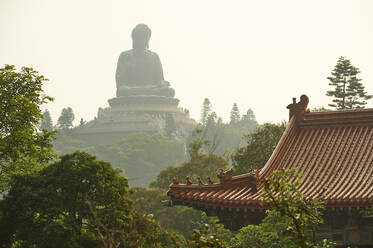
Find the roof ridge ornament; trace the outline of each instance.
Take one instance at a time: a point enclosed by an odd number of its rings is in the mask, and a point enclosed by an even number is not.
[[[214,182],[212,181],[210,176],[207,177],[208,183],[210,185],[214,184]]]
[[[186,175],[186,185],[192,185],[193,183],[188,175],[187,177]]]
[[[288,110],[289,108],[289,121],[294,115],[296,119],[296,121],[300,121],[304,120],[304,115],[305,113],[309,113],[311,111],[307,108],[309,101],[309,100],[308,96],[303,94],[300,98],[300,100],[297,104],[295,96],[292,100],[293,100],[293,103],[288,105],[287,108]]]
[[[203,181],[200,176],[197,177],[198,181],[198,184],[201,185],[205,185]]]
[[[226,185],[230,185],[232,182],[232,168],[230,169],[226,171],[225,171],[222,169],[220,169],[219,174],[216,176],[219,178],[220,182],[220,184],[224,186]]]
[[[173,178],[173,185],[179,185],[180,181],[178,177],[174,177],[176,178]]]

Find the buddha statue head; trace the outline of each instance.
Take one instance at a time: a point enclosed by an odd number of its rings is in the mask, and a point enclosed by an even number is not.
[[[151,30],[147,25],[143,24],[138,24],[132,31],[131,37],[133,41],[133,49],[143,50],[149,48],[149,42],[151,35]]]

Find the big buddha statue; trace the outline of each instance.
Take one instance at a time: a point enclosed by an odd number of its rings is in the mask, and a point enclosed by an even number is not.
[[[99,108],[97,115],[94,120],[90,121],[80,128],[76,130],[76,133],[81,139],[93,144],[114,144],[127,135],[132,132],[151,132],[149,133],[165,132],[167,126],[172,120],[174,129],[172,134],[180,138],[189,136],[189,132],[196,126],[196,122],[189,117],[189,112],[178,106],[180,100],[174,97],[175,92],[164,79],[162,67],[160,60],[157,54],[149,50],[149,42],[151,34],[151,30],[145,24],[139,24],[132,31],[133,48],[120,54],[117,65],[116,72],[116,97],[108,99],[109,106],[104,108]]]
[[[147,25],[143,24],[138,24],[133,30],[131,35],[133,43],[133,48],[130,50],[122,52],[119,57],[117,65],[116,74],[117,97],[140,96],[156,96],[173,98],[175,93],[168,82],[164,80],[163,71],[159,57],[156,53],[149,50],[149,42],[151,35],[151,31]]]

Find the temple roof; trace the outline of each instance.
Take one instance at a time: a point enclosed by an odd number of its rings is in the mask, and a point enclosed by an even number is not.
[[[297,104],[293,98],[293,103],[288,106],[290,113],[289,122],[284,133],[271,157],[263,168],[259,171],[232,177],[231,171],[220,172],[220,183],[203,185],[201,181],[198,185],[189,183],[188,185],[179,184],[177,179],[171,186],[168,194],[174,204],[186,205],[190,204],[202,206],[215,206],[229,208],[257,209],[264,208],[261,204],[262,185],[261,180],[270,176],[274,170],[295,168],[303,174],[303,182],[298,189],[308,198],[318,198],[325,201],[327,207],[352,207],[373,206],[373,109],[366,109],[320,112],[311,112],[307,109],[308,97],[303,95]]]

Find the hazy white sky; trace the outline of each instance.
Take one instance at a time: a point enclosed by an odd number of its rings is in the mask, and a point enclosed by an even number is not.
[[[114,1],[76,0],[0,0],[0,66],[7,64],[33,67],[51,80],[45,87],[47,93],[56,99],[48,105],[55,123],[63,107],[72,106],[78,123],[81,116],[86,120],[92,119],[97,113],[97,108],[108,106],[107,100],[115,96],[115,72],[117,59],[121,51],[130,49],[132,44],[130,34],[133,27],[139,23],[146,23],[152,30],[150,49],[158,53],[162,61],[165,77],[176,91],[176,97],[180,99],[180,106],[190,110],[192,117],[198,120],[203,99],[208,97],[218,115],[227,121],[232,104],[236,102],[243,113],[249,108],[253,109],[259,122],[284,120],[288,118],[287,104],[291,103],[291,98],[306,93],[310,98],[310,107],[327,106],[331,99],[324,94],[329,87],[327,79],[339,56],[345,56],[362,71],[360,75],[368,92],[373,94],[373,1],[311,0],[236,1],[200,0],[191,1],[159,0]],[[373,107],[372,99],[367,107]]]

